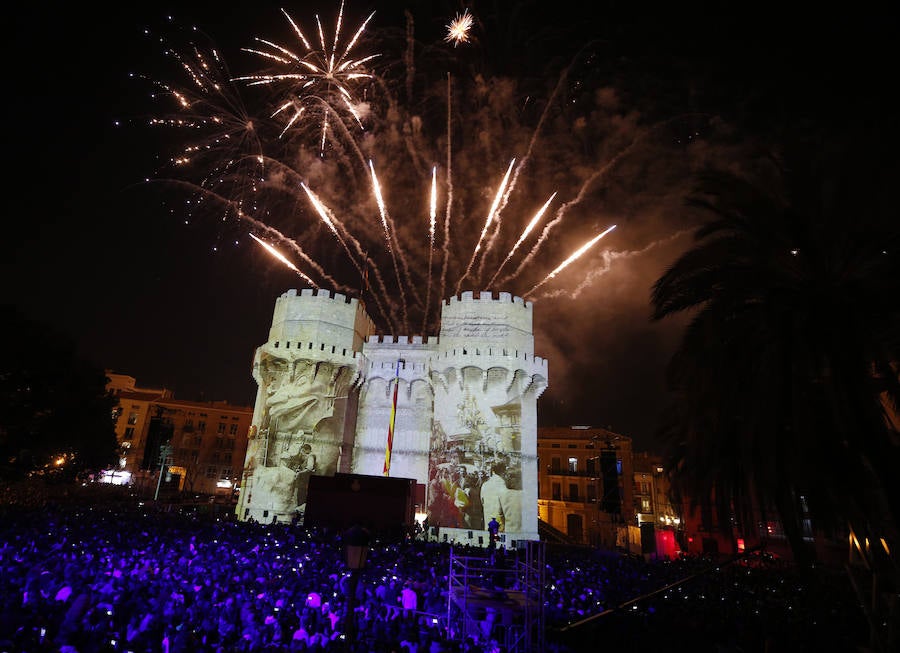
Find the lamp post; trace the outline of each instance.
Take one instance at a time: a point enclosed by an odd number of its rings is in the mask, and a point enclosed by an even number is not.
[[[355,525],[347,530],[344,535],[345,553],[345,561],[350,573],[347,602],[347,649],[352,651],[356,635],[356,619],[355,614],[357,589],[360,571],[365,567],[370,538],[369,532],[361,526]]]

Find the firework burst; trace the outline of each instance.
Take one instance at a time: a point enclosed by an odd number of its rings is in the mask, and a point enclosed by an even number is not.
[[[474,22],[473,16],[469,12],[467,8],[462,14],[458,14],[447,26],[447,32],[444,38],[445,42],[453,44],[455,47],[462,43],[468,43],[470,40],[470,31]]]
[[[495,79],[475,90],[453,80],[444,70],[446,86],[436,79],[422,85],[418,100],[404,104],[392,92],[405,84],[382,79],[363,69],[368,57],[349,56],[372,15],[341,45],[342,3],[333,38],[327,38],[317,16],[319,48],[315,49],[294,21],[287,16],[306,54],[298,54],[270,42],[259,54],[298,71],[247,77],[228,78],[223,65],[215,75],[191,52],[181,70],[190,92],[205,97],[198,89],[213,88],[206,103],[191,101],[189,92],[160,84],[184,115],[208,119],[222,130],[252,127],[253,138],[222,138],[232,150],[222,148],[180,169],[197,173],[194,183],[203,188],[204,205],[232,211],[249,234],[269,255],[313,285],[364,297],[385,332],[409,334],[412,323],[429,333],[432,294],[442,299],[464,288],[512,292],[531,300],[558,295],[564,271],[578,266],[582,280],[596,259],[597,244],[614,229],[613,211],[604,208],[616,191],[606,178],[647,141],[652,129],[636,129],[630,119],[604,113],[611,104],[590,107],[576,129],[546,116],[568,110],[555,91],[532,113],[517,111],[516,80]],[[357,121],[337,120],[320,128],[337,137],[328,157],[322,157],[323,137],[285,139],[281,112],[271,112],[271,104],[253,114],[231,100],[234,80],[251,81],[250,87],[285,82],[297,122],[306,121],[307,94],[324,94],[329,84],[349,86],[354,79],[373,79],[378,89],[365,135],[350,129]],[[342,83],[328,79],[328,71],[345,76]],[[587,137],[603,148],[584,147]],[[191,145],[185,153],[206,151]],[[556,88],[564,87],[565,71]],[[555,201],[555,212],[545,220]]]
[[[277,72],[262,73],[235,78],[252,85],[266,85],[278,89],[281,98],[271,117],[284,117],[282,136],[309,116],[318,116],[320,120],[320,153],[324,153],[330,128],[330,120],[340,120],[348,114],[360,129],[364,127],[361,113],[364,102],[354,94],[361,81],[372,80],[374,76],[365,66],[379,55],[375,54],[359,57],[353,55],[354,49],[375,12],[369,15],[345,44],[341,42],[344,8],[342,1],[337,18],[332,40],[327,39],[320,17],[316,16],[318,41],[316,47],[286,10],[281,9],[302,48],[302,52],[257,36],[258,48],[244,48],[245,51],[260,56],[279,69]]]
[[[176,143],[165,159],[165,166],[155,172],[157,177],[173,176],[179,179],[191,178],[195,180],[195,191],[186,202],[190,216],[213,204],[223,224],[240,222],[240,215],[257,211],[256,197],[260,181],[265,177],[264,144],[270,136],[266,131],[266,121],[258,119],[246,105],[223,57],[211,39],[195,28],[186,31],[170,25],[174,32],[163,35],[147,29],[144,34],[162,49],[162,57],[172,71],[171,80],[138,72],[130,75],[150,85],[152,101],[163,103],[165,111],[140,121],[152,129],[169,132],[174,136],[156,139],[162,143]],[[217,193],[220,186],[226,190],[227,198]]]

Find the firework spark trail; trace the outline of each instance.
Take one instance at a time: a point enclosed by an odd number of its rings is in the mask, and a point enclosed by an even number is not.
[[[560,297],[565,297],[569,299],[576,299],[584,291],[600,278],[609,272],[616,261],[646,254],[659,247],[671,244],[683,237],[694,233],[694,229],[685,229],[676,232],[665,238],[654,241],[639,250],[617,251],[606,250],[600,254],[603,262],[602,266],[593,266],[576,287],[569,290],[564,289],[550,290],[543,292],[537,299],[548,299]]]
[[[414,59],[415,43],[415,25],[413,15],[409,9],[405,9],[404,13],[406,21],[406,48],[404,54],[405,70],[406,74],[405,78],[406,98],[407,102],[412,102],[413,96],[413,84],[415,76],[415,63]]]
[[[250,232],[250,236],[258,243],[269,253],[284,264],[290,269],[294,271],[306,281],[310,283],[313,287],[318,288],[318,286],[315,282],[296,267],[292,262],[270,245]]]
[[[520,165],[516,167],[508,189],[497,211],[497,219],[495,227],[487,243],[476,275],[481,277],[488,255],[492,250],[498,240],[501,229],[500,215],[505,207],[511,194],[516,186],[519,175],[526,167],[530,161],[532,151],[536,145],[553,104],[554,100],[564,86],[573,65],[594,42],[590,42],[584,46],[575,54],[570,63],[561,73],[553,90],[548,98],[543,111],[529,141],[525,154],[521,159]],[[492,278],[490,286],[499,272],[499,268]],[[521,267],[512,275],[515,276],[521,271]],[[501,269],[506,263],[508,259],[501,264]],[[507,276],[504,282],[512,278]]]
[[[437,166],[432,167],[432,180],[430,200],[429,246],[426,299],[423,312],[422,335],[427,334],[426,330],[431,300],[432,278],[433,278],[432,271],[434,252],[434,246],[436,222],[437,202],[437,191],[436,170]]]
[[[299,26],[287,12],[284,8],[280,9],[294,30],[295,33],[301,41],[305,47],[308,52],[312,49],[308,41]]]
[[[525,169],[531,158],[531,154],[541,134],[554,100],[567,79],[569,71],[574,63],[589,46],[585,46],[574,56],[572,61],[562,72],[551,94],[548,99],[530,139],[525,154],[521,159],[520,165],[516,167],[507,193],[498,211],[502,212],[505,207],[509,197],[516,185],[520,173]],[[497,224],[485,248],[484,254],[478,272],[480,278],[488,254],[493,248],[499,236],[501,224],[498,218]],[[496,272],[491,282],[497,277]],[[505,265],[506,260],[501,266]]]
[[[349,258],[359,273],[361,278],[365,278],[369,262],[371,262],[382,296],[389,297],[384,282],[378,269],[368,257],[357,240],[350,235],[342,223],[335,217],[333,213],[304,183],[300,184],[323,221],[333,232],[338,240],[345,250]],[[386,322],[392,325],[392,328],[396,330],[396,325],[389,315],[382,303],[379,294],[373,293],[378,308]],[[365,269],[353,255],[345,239],[337,229],[339,223],[342,229],[348,236],[357,252],[357,256],[362,257],[365,264]]]
[[[353,265],[363,277],[367,277],[366,272],[371,264],[375,278],[378,292],[372,293],[378,310],[387,325],[388,323],[396,332],[397,326],[381,300],[390,297],[382,275],[359,242],[349,231],[343,223],[335,217],[333,212],[302,182],[297,183],[302,187],[322,220],[329,228],[344,248]],[[249,222],[259,229],[283,242],[302,258],[329,284],[336,290],[352,294],[356,289],[339,283],[329,275],[313,260],[309,257],[295,241],[269,225],[242,213],[239,217]],[[286,174],[295,178],[300,177],[293,168],[277,160],[267,160],[272,170],[280,170]],[[351,244],[356,253],[356,259],[350,251],[347,241]],[[210,192],[212,196],[221,198],[223,202],[230,203],[229,200]],[[359,259],[364,262],[365,271],[359,263]],[[181,182],[192,187],[194,185]]]
[[[422,301],[415,284],[413,283],[405,253],[401,244],[397,237],[395,226],[383,198],[380,183],[375,172],[373,162],[369,160],[373,190],[380,213],[389,251],[391,255],[401,296],[404,314],[405,316],[407,312],[407,304],[404,287],[400,275],[400,268],[402,268],[406,283],[418,307],[422,308]],[[408,325],[404,316],[404,324]]]
[[[511,172],[515,163],[515,158],[513,158],[510,163],[505,175],[498,189],[491,207],[487,215],[486,221],[479,238],[475,246],[470,260],[463,275],[458,280],[455,293],[459,294],[463,281],[467,278],[470,273],[475,260],[481,247],[482,242],[493,220],[498,207],[504,196],[504,192],[507,186]]]
[[[525,228],[517,241],[511,249],[504,260],[497,269],[487,285],[488,289],[492,287],[494,282],[504,267],[537,224],[557,194],[555,191],[541,208],[537,212]]]
[[[238,220],[247,223],[260,232],[288,246],[290,250],[308,264],[316,274],[322,278],[325,283],[337,290],[348,292],[353,291],[349,287],[341,284],[324,270],[318,263],[307,254],[297,242],[270,225],[253,217],[239,209],[235,209]],[[206,198],[218,201],[222,205],[234,208],[236,202],[221,195],[211,190],[186,181],[175,179],[158,179],[149,181],[146,183],[156,183],[186,188],[193,193],[202,195]],[[316,287],[321,286],[310,279],[311,283]]]
[[[372,186],[381,217],[385,237],[385,241],[392,260],[400,295],[403,323],[404,329],[408,331],[408,307],[404,289],[404,285],[401,279],[398,263],[394,248],[392,244],[393,239],[388,224],[388,216],[381,190],[380,184],[375,171],[373,163],[369,159],[369,167],[371,172]]]
[[[608,228],[583,245],[552,271],[541,281],[522,295],[525,299],[545,283],[553,278],[560,272],[570,264],[576,260],[592,247],[597,242],[617,227],[615,224]]]
[[[545,226],[540,237],[529,253],[522,261],[513,273],[502,279],[500,283],[506,283],[516,278],[536,255],[552,229],[560,222],[569,208],[580,203],[584,199],[587,189],[598,179],[604,175],[616,164],[647,137],[659,129],[679,120],[690,117],[707,115],[700,113],[688,113],[675,116],[655,123],[636,136],[632,141],[608,162],[588,178],[582,185],[575,199],[564,204],[557,211],[555,218]]]
[[[519,174],[527,160],[522,160],[520,164],[514,168],[514,172],[511,179],[494,213],[495,217],[493,230],[485,246],[481,257],[476,275],[481,280],[484,268],[489,254],[492,250],[499,236],[502,224],[501,217],[502,213],[508,202],[510,196],[514,190]]]
[[[444,223],[444,236],[442,244],[443,259],[440,280],[440,295],[442,299],[446,297],[446,280],[450,254],[449,247],[451,231],[450,227],[453,196],[452,169],[451,106],[451,76],[448,72],[447,77],[447,142],[446,173],[447,193]]]
[[[672,118],[654,125],[636,137],[624,148],[619,152],[603,166],[592,174],[588,179],[584,181],[574,199],[563,204],[557,211],[554,218],[544,228],[539,238],[526,256],[512,273],[501,280],[501,284],[508,283],[517,277],[535,257],[550,233],[562,220],[569,209],[581,203],[593,183],[603,176],[625,156],[632,151],[643,138],[656,129],[676,119]]]
[[[385,206],[381,192],[379,181],[375,172],[373,163],[370,158],[368,162],[371,176],[373,191],[379,210],[386,242],[392,256],[393,256],[393,250],[391,244],[390,231],[388,225]],[[398,274],[398,283],[399,281],[399,272]]]

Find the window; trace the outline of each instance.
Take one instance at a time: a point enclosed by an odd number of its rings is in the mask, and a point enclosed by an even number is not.
[[[552,443],[551,446],[551,448],[560,448],[560,444],[558,443]]]
[[[561,460],[558,456],[554,456],[551,460],[551,472],[558,473],[561,469]]]
[[[132,410],[129,414],[127,421],[128,426],[129,425],[135,425],[137,422],[138,413],[136,410]]]
[[[561,485],[558,483],[552,483],[552,500],[561,500]]]
[[[577,444],[569,443],[567,446],[567,448],[571,449],[575,449],[579,447],[578,446]]]
[[[197,430],[201,433],[205,433],[206,423],[205,421],[201,420],[202,421],[198,421]]]
[[[569,500],[574,501],[579,501],[579,490],[578,485],[574,483],[569,483]]]
[[[586,470],[588,473],[593,475],[597,473],[597,458],[589,458],[586,462]]]
[[[578,457],[569,457],[568,459],[567,470],[570,472],[578,472]]]
[[[236,423],[232,423],[230,426],[229,431],[229,435],[233,436],[237,434],[239,425]]]
[[[126,427],[123,438],[125,440],[132,440],[134,436],[134,427]]]
[[[597,486],[593,483],[589,483],[587,486],[587,500],[590,502],[596,502],[597,498]]]
[[[208,466],[206,472],[206,478],[210,479],[214,479],[217,478],[217,468],[214,466]]]
[[[217,434],[224,434],[226,430],[226,424],[221,422],[217,425]]]
[[[651,502],[649,497],[641,497],[641,512],[648,513],[652,511],[651,506]]]

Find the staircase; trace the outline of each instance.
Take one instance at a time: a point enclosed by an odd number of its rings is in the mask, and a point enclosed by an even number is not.
[[[579,546],[583,543],[572,538],[565,533],[557,529],[539,518],[538,523],[538,531],[541,541],[572,546]]]

